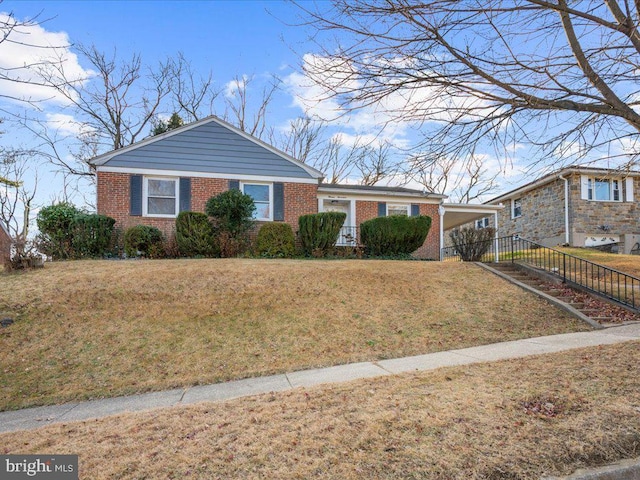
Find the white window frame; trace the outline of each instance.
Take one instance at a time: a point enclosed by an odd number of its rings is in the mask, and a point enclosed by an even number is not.
[[[406,210],[406,214],[407,216],[411,216],[411,210],[410,212],[411,206],[410,204],[392,203],[387,203],[386,206],[386,215],[390,217],[390,208],[399,210],[401,208]]]
[[[273,183],[265,182],[260,182],[248,181],[246,182],[240,182],[240,190],[243,194],[245,193],[244,189],[245,185],[252,185],[267,186],[269,189],[269,217],[267,218],[254,217],[253,220],[258,221],[273,221],[274,210],[273,187]],[[258,210],[256,208],[256,213]]]
[[[518,197],[520,198],[516,198],[512,199],[511,204],[511,218],[513,219],[518,218],[522,216],[522,197]],[[516,213],[516,202],[519,202],[519,207],[520,211],[517,215]]]
[[[478,229],[488,228],[490,225],[490,218],[488,217],[484,217],[480,219],[475,221],[475,228]]]
[[[622,190],[621,186],[622,180],[621,178],[610,178],[588,177],[587,180],[587,196],[586,200],[594,202],[614,202],[619,203],[623,201]],[[609,199],[594,199],[596,190],[596,182],[608,183],[609,187],[608,191],[609,195]]]
[[[162,218],[176,218],[179,212],[179,205],[180,193],[179,189],[180,185],[179,178],[173,177],[167,177],[145,176],[143,179],[142,204],[143,202],[143,216],[147,217]],[[175,184],[175,193],[174,214],[152,214],[148,212],[148,184],[149,180],[173,181]],[[172,198],[170,197],[156,197],[159,198]]]

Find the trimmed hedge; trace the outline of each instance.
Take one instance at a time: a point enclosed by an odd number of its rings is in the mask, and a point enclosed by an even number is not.
[[[159,258],[164,256],[163,236],[161,231],[155,227],[143,225],[137,225],[126,229],[124,236],[124,240],[125,252],[128,257],[144,256],[150,258]]]
[[[256,247],[257,254],[264,257],[281,258],[291,258],[295,253],[295,237],[292,229],[290,225],[286,223],[268,223],[261,226],[257,234]]]
[[[327,255],[337,242],[340,230],[346,219],[346,213],[342,212],[324,212],[320,213],[305,215],[299,217],[299,229],[298,233],[302,246],[303,251],[305,255],[319,256],[323,256]]]
[[[411,254],[423,244],[429,232],[431,225],[431,217],[425,216],[413,216],[393,215],[385,217],[379,217],[363,222],[360,226],[360,233],[361,241],[365,247],[365,252],[371,256],[403,256]]]
[[[198,212],[185,212],[180,213],[176,220],[176,241],[178,249],[181,255],[189,257],[199,256],[210,257],[219,254],[218,249],[216,246],[214,230],[206,214]]]
[[[98,257],[104,255],[110,248],[112,243],[114,228],[116,221],[112,218],[107,216],[95,214],[78,214],[74,220],[72,238],[71,242],[73,251],[75,257]]]

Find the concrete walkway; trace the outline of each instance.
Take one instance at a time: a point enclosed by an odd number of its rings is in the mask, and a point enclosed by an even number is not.
[[[613,344],[640,339],[640,322],[601,330],[540,337],[396,359],[350,364],[222,383],[129,396],[4,412],[0,412],[0,432],[32,429],[58,422],[71,422],[104,417],[121,413],[206,402],[226,400],[265,393],[285,391],[300,387],[310,387],[327,383],[336,383],[408,372],[433,370],[438,368],[517,358],[599,345]]]

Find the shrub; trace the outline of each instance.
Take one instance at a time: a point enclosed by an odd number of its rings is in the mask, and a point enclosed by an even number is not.
[[[428,234],[431,224],[431,218],[427,216],[412,216],[395,215],[384,217],[379,217],[363,222],[360,226],[361,241],[365,246],[366,254],[373,256],[403,256],[411,254],[423,244]]]
[[[479,229],[465,227],[467,228],[457,229],[450,232],[450,237],[456,250],[463,261],[479,261],[482,257],[490,248],[495,235],[495,229],[490,227]]]
[[[175,238],[178,250],[181,255],[190,257],[197,256],[203,256],[208,257],[216,255],[215,237],[213,228],[206,214],[198,212],[181,212],[176,219],[176,233]]]
[[[74,205],[64,202],[44,207],[40,210],[37,216],[36,221],[40,232],[39,241],[39,247],[43,252],[55,258],[65,259],[73,257],[73,251],[72,238],[75,218],[82,213]]]
[[[335,245],[339,235],[340,229],[346,219],[346,213],[340,212],[323,212],[321,213],[305,215],[299,217],[299,230],[298,234],[301,242],[303,251],[306,255],[321,256],[326,256]]]
[[[164,256],[163,237],[161,231],[155,227],[143,225],[137,225],[127,229],[124,236],[125,253],[130,257],[143,256],[150,258],[159,258]]]
[[[260,229],[257,235],[256,248],[258,255],[266,257],[287,258],[292,257],[295,252],[295,237],[292,229],[290,225],[286,223],[269,223],[263,225]]]
[[[252,197],[244,194],[238,190],[233,189],[210,198],[205,205],[205,213],[211,217],[215,234],[220,248],[220,254],[224,257],[232,257],[240,254],[247,249],[248,241],[248,232],[255,225],[252,217],[255,210],[255,205]]]
[[[76,258],[81,257],[99,257],[105,254],[110,248],[113,243],[114,226],[116,221],[112,218],[107,216],[95,214],[78,214],[74,219],[72,227],[72,235],[71,239],[72,249],[71,256]]]
[[[246,234],[252,227],[254,223],[252,218],[255,210],[255,205],[252,197],[234,189],[226,191],[216,196],[210,198],[205,205],[205,213],[213,219],[215,228],[221,231],[228,232],[234,236],[240,236]]]

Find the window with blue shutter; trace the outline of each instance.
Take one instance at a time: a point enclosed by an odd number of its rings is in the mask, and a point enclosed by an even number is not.
[[[412,204],[411,207],[411,216],[419,216],[420,214],[420,205],[418,204]]]
[[[229,190],[240,190],[240,184],[239,180],[229,180]]]
[[[140,175],[130,175],[130,216],[142,216],[143,196],[142,186],[143,184],[143,177]]]
[[[273,185],[273,200],[274,204],[273,213],[273,221],[284,221],[284,183],[275,182]]]
[[[384,202],[379,202],[378,205],[378,217],[382,217],[386,216],[386,203]]]
[[[187,177],[181,177],[179,181],[179,211],[191,211],[191,178]]]

